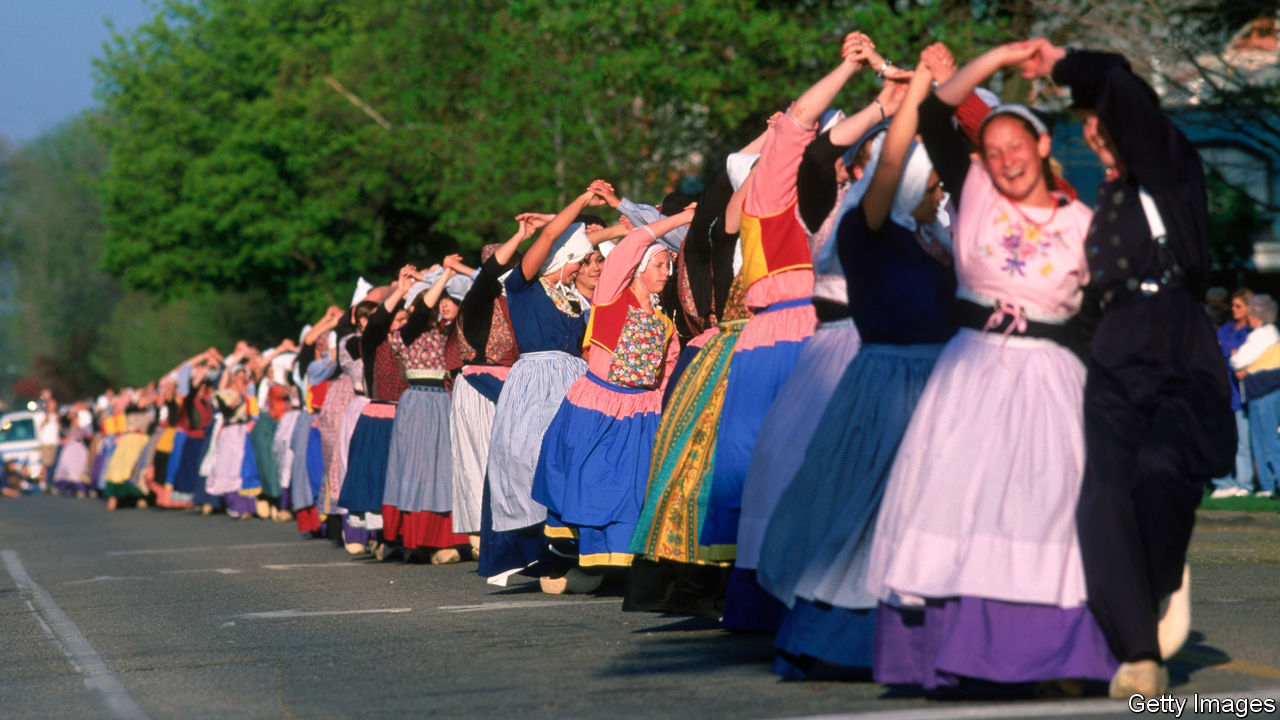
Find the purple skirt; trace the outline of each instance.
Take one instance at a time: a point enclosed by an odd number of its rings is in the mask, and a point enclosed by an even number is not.
[[[1000,683],[1022,683],[1058,679],[1109,680],[1118,666],[1092,613],[1084,606],[1073,608],[1005,602],[965,596],[929,601],[924,608],[901,608],[881,603],[877,610],[874,642],[873,679],[887,685],[917,685],[928,689],[955,686],[965,678]]]

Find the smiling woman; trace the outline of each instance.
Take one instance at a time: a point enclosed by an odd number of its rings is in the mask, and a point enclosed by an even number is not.
[[[982,163],[972,163],[949,117],[997,69],[1025,61],[1034,49],[1024,43],[999,47],[968,63],[921,105],[921,131],[930,156],[959,199],[954,246],[961,329],[942,351],[901,443],[887,485],[868,564],[866,588],[880,598],[874,667],[877,682],[939,687],[967,678],[1010,683],[1079,678],[1107,680],[1117,665],[1088,606],[1074,515],[1084,467],[1082,404],[1085,366],[1067,347],[1066,322],[1079,310],[1088,273],[1083,244],[1092,213],[1083,205],[1051,191],[1042,167],[1051,147],[1043,123],[1026,107],[1003,104],[992,109],[979,130]]]

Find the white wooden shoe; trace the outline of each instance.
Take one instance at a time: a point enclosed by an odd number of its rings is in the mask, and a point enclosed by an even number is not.
[[[1190,569],[1188,563],[1184,568],[1181,586],[1162,603],[1162,612],[1158,626],[1158,639],[1162,659],[1168,659],[1178,652],[1185,643],[1189,634],[1191,622]]]
[[[1168,677],[1167,670],[1153,660],[1144,660],[1135,662],[1121,664],[1111,680],[1109,687],[1109,696],[1114,699],[1127,699],[1136,694],[1148,698],[1158,697],[1168,689]]]
[[[431,556],[430,561],[431,565],[440,565],[457,563],[461,561],[461,557],[459,551],[454,548],[444,548],[435,551]]]

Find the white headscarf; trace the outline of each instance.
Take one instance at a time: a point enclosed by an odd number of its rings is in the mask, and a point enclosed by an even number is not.
[[[739,190],[760,156],[759,153],[732,153],[726,160],[726,171],[734,191]]]
[[[567,228],[553,243],[546,259],[539,270],[539,275],[543,276],[556,272],[568,264],[580,261],[591,253],[593,249],[585,231],[584,223],[574,223]]]
[[[911,214],[923,199],[933,166],[922,144],[914,142],[908,150],[908,157],[898,184],[890,214],[891,221],[912,232],[918,230],[924,235],[951,251],[950,218],[944,208],[950,199],[945,196],[940,204],[936,220],[927,226],[921,228]],[[820,272],[839,265],[838,248],[839,227],[849,211],[860,204],[876,171],[887,132],[883,132],[874,139],[870,147],[870,158],[864,169],[863,177],[855,183],[845,195],[836,224],[832,231],[832,240],[825,245],[818,263]]]
[[[642,256],[641,260],[634,273],[633,277],[639,278],[642,273],[654,257],[662,252],[675,252],[667,245],[659,241],[655,241],[646,248]],[[668,264],[670,264],[670,258],[668,258]]]
[[[374,286],[361,275],[358,279],[352,295],[352,299],[348,306],[351,307],[357,304],[367,296]]]

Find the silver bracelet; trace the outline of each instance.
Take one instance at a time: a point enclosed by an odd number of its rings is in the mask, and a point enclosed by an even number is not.
[[[883,63],[881,68],[876,72],[878,78],[884,78],[884,74],[887,69],[891,64],[891,61],[886,58]]]
[[[880,112],[882,118],[881,122],[886,121],[887,117],[885,110],[881,102],[877,97],[873,101],[878,108]]]

